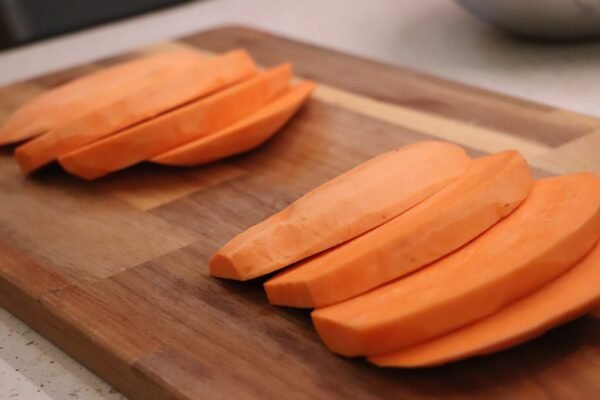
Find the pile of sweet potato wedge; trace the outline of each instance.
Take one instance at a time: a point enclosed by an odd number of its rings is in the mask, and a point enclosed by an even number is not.
[[[265,141],[280,129],[306,100],[314,87],[312,81],[291,85],[292,69],[289,63],[260,72],[253,59],[243,50],[235,50],[210,58],[192,50],[183,49],[164,52],[111,67],[75,80],[31,99],[11,115],[0,131],[0,145],[22,143],[15,151],[15,158],[25,173],[31,173],[56,160],[69,172],[85,179],[94,179],[144,161],[177,166],[199,165],[252,149]]]
[[[380,155],[318,187],[273,216],[239,234],[215,253],[210,261],[210,271],[213,276],[239,280],[249,280],[288,267],[265,282],[264,287],[269,300],[274,305],[313,308],[312,320],[318,333],[330,351],[347,356],[366,356],[374,365],[408,367],[435,365],[503,349],[542,334],[555,326],[590,311],[600,300],[600,178],[586,172],[534,181],[529,166],[517,151],[507,151],[471,160],[461,147],[441,142],[420,142]]]

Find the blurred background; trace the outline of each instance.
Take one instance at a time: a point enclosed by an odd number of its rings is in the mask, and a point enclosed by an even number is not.
[[[508,94],[581,112],[600,116],[600,68],[600,0],[423,0],[419,1],[377,0],[350,2],[343,0],[199,0],[0,0],[0,85],[17,81],[199,31],[226,24],[249,25],[315,44],[414,69]],[[505,31],[515,32],[522,36],[508,35]]]
[[[107,0],[0,0],[0,47],[4,48],[17,45],[98,24],[185,2],[185,0],[127,0],[121,1]]]
[[[107,0],[0,0],[0,49],[95,25],[190,1],[191,0],[127,0],[123,1]],[[600,34],[600,0],[455,0],[463,7],[482,19],[512,34],[541,39],[568,40],[594,37]]]
[[[21,80],[130,50],[139,47],[227,24],[248,25],[319,45],[406,67],[500,92],[589,114],[600,116],[600,45],[593,34],[574,40],[537,40],[514,38],[473,15],[477,13],[488,22],[494,15],[506,21],[515,21],[515,3],[520,26],[531,27],[560,16],[594,18],[600,18],[598,7],[600,0],[460,0],[469,7],[470,12],[456,2],[449,0],[422,0],[418,1],[376,0],[353,2],[342,0],[207,0],[199,1],[165,0],[0,0],[1,21],[4,45],[13,46],[0,51],[0,85]],[[567,7],[568,11],[556,12],[554,6]]]

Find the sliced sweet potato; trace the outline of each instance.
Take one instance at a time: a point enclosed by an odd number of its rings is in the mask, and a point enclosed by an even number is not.
[[[283,272],[265,283],[264,287],[271,304],[299,307],[322,307],[343,301],[414,271],[457,249],[476,237],[513,211],[527,197],[533,181],[528,164],[517,152],[509,151],[474,160],[463,175],[440,191],[413,208],[382,225],[360,236],[326,252],[319,254]]]
[[[378,156],[320,186],[302,197],[283,210],[236,236],[213,255],[210,262],[211,275],[230,279],[245,280],[267,274],[353,238],[397,216],[444,187],[463,173],[470,160],[462,148],[448,143],[431,141],[412,144]]]
[[[59,162],[68,172],[86,179],[93,179],[149,159],[176,147],[215,132],[234,123],[258,110],[266,103],[285,90],[292,76],[291,65],[285,64],[259,74],[255,77],[157,117],[95,142],[59,157]]]
[[[510,215],[460,250],[413,274],[342,303],[313,311],[312,318],[319,335],[333,352],[349,356],[380,354],[401,349],[433,338],[492,314],[505,306],[534,291],[566,271],[591,250],[600,236],[600,179],[591,174],[582,173],[537,181],[523,204]]]
[[[258,146],[277,132],[296,112],[308,97],[314,88],[314,82],[303,82],[289,89],[255,113],[220,131],[176,148],[153,158],[151,161],[159,164],[177,166],[191,166],[205,164],[229,156],[250,150]]]
[[[0,130],[0,145],[4,145],[23,141],[39,135],[66,123],[106,104],[110,103],[151,80],[159,78],[162,73],[169,70],[185,69],[192,65],[198,65],[206,62],[206,58],[197,52],[190,50],[177,50],[146,57],[114,66],[72,81],[33,98],[18,109],[10,116]]]
[[[256,72],[256,66],[248,54],[242,50],[236,50],[205,62],[199,63],[191,63],[186,67],[167,69],[158,76],[148,80],[142,87],[131,90],[118,99],[52,130],[24,144],[16,149],[15,158],[25,173],[29,173],[53,161],[59,156],[79,148],[87,144],[187,103],[249,77]]]
[[[541,335],[552,328],[576,318],[597,308],[600,304],[600,244],[596,246],[581,262],[553,281],[520,300],[483,319],[465,327],[418,345],[412,346],[399,351],[370,357],[369,361],[379,366],[390,367],[419,367],[437,365],[470,357],[499,351],[526,341]]]

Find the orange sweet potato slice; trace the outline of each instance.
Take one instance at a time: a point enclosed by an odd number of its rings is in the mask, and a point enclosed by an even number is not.
[[[157,79],[166,71],[186,70],[191,65],[199,65],[206,62],[206,58],[197,52],[190,50],[177,50],[146,57],[117,65],[80,78],[36,96],[23,105],[10,116],[0,130],[0,146],[23,141],[42,134],[114,101],[130,91],[138,89],[150,80]]]
[[[438,365],[470,357],[499,351],[524,342],[539,336],[552,328],[576,318],[593,310],[600,305],[600,245],[596,245],[589,255],[571,269],[553,281],[527,296],[484,319],[440,337],[399,351],[370,357],[369,361],[381,367],[418,367]]]
[[[90,144],[59,157],[58,161],[68,172],[83,178],[91,180],[149,159],[174,148],[223,129],[258,110],[266,103],[284,91],[287,87],[292,75],[291,65],[284,64],[259,74],[253,78],[201,99],[145,122]]]
[[[463,173],[470,160],[462,148],[448,143],[431,141],[412,144],[376,157],[318,187],[279,212],[235,237],[214,254],[210,262],[210,271],[213,276],[239,280],[246,280],[267,274],[353,238],[399,215],[447,185]]]
[[[236,50],[202,63],[192,63],[186,67],[174,68],[163,71],[160,75],[148,80],[146,84],[134,90],[124,93],[122,97],[52,130],[16,148],[15,157],[24,173],[29,173],[53,161],[58,157],[104,137],[178,107],[185,103],[195,100],[249,77],[256,72],[256,66],[248,54],[242,50]]]
[[[279,130],[296,112],[306,100],[314,88],[314,82],[304,82],[288,89],[278,97],[253,114],[218,132],[186,144],[154,157],[151,161],[159,164],[175,166],[191,166],[204,164],[253,149],[267,140]]]
[[[331,351],[348,356],[380,354],[397,350],[428,340],[466,325],[496,312],[505,306],[531,293],[569,269],[590,251],[600,236],[600,179],[591,174],[582,173],[537,181],[523,204],[510,215],[460,250],[415,273],[345,302],[313,311],[312,318],[317,331]]]
[[[474,160],[463,175],[443,189],[405,213],[360,236],[326,252],[319,254],[276,276],[264,284],[270,304],[298,307],[322,307],[343,301],[414,271],[452,252],[470,241],[512,212],[528,195],[533,181],[528,164],[517,152],[509,151]]]

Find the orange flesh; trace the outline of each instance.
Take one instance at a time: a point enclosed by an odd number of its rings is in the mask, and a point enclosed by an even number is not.
[[[197,99],[248,77],[256,72],[256,65],[244,50],[236,50],[202,63],[189,64],[184,68],[170,69],[151,79],[143,86],[126,94],[115,101],[54,129],[24,144],[16,149],[15,158],[25,173],[29,173],[51,162],[60,156],[101,138],[180,106],[184,103]]]
[[[590,251],[600,236],[600,179],[591,174],[583,173],[541,180],[535,183],[528,198],[516,211],[462,249],[420,271],[345,302],[313,311],[312,318],[317,331],[325,343],[333,352],[349,356],[381,354],[419,343],[453,330],[489,315],[535,290],[564,272]]]
[[[160,164],[178,166],[189,166],[205,164],[219,159],[253,149],[268,139],[278,131],[296,112],[306,100],[315,87],[313,82],[304,82],[289,88],[285,92],[255,113],[232,125],[220,131],[200,139],[181,146],[155,157],[151,161]]]
[[[586,258],[564,274],[526,297],[504,308],[491,316],[448,334],[399,351],[370,357],[369,361],[379,366],[392,367],[417,367],[437,365],[478,355],[499,351],[534,338],[557,326],[593,310],[600,305],[600,290],[598,286],[600,279],[600,244],[596,246]]]
[[[158,117],[105,138],[59,157],[59,162],[68,172],[86,179],[94,179],[149,159],[176,147],[215,132],[253,113],[270,100],[285,90],[292,76],[291,65],[284,64],[262,73],[251,79],[179,108]]]
[[[265,283],[264,287],[271,304],[298,307],[322,307],[343,301],[407,274],[459,248],[486,230],[513,211],[527,196],[533,182],[528,164],[516,151],[505,152],[474,160],[465,173],[445,188],[405,213],[378,227],[356,238],[326,252],[317,255],[278,275]]]
[[[184,70],[193,65],[201,65],[206,62],[206,58],[197,52],[189,50],[177,50],[142,58],[114,66],[72,81],[34,97],[14,112],[0,129],[0,145],[4,145],[18,142],[37,136],[67,123],[98,108],[115,101],[131,91],[143,86],[149,80],[156,79],[167,71],[173,71]]]
[[[210,271],[212,275],[229,279],[246,280],[267,274],[353,238],[397,216],[444,187],[463,173],[470,161],[463,149],[452,144],[440,142],[419,142],[378,156],[318,187],[279,212],[235,237],[221,248],[210,260]]]

